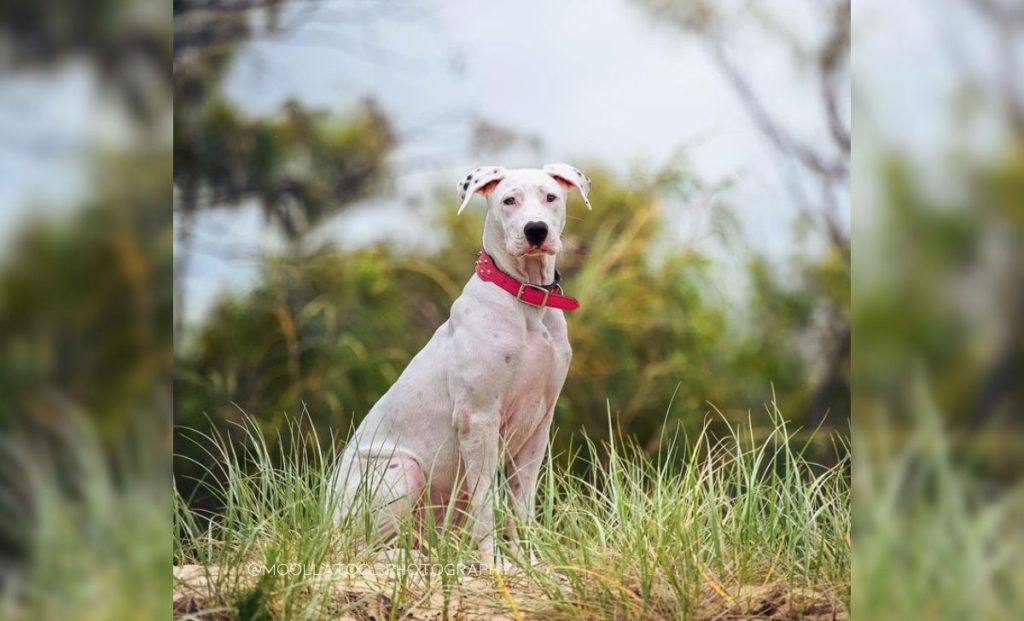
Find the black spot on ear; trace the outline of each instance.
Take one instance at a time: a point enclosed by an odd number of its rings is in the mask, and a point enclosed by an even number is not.
[[[504,359],[504,361],[506,364],[510,364],[511,362],[511,355],[509,354],[505,354]]]
[[[463,190],[468,190],[469,184],[469,182],[468,181],[463,183]]]

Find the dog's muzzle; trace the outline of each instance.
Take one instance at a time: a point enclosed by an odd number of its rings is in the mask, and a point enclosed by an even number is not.
[[[547,239],[548,233],[548,226],[543,222],[538,222],[530,221],[524,227],[524,236],[531,246],[538,247]]]

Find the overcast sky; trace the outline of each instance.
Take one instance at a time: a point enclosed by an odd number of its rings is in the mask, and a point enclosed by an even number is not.
[[[240,56],[226,82],[227,93],[253,114],[274,114],[288,97],[342,113],[364,96],[372,96],[395,123],[404,141],[395,156],[397,192],[392,198],[352,209],[324,227],[326,234],[353,244],[391,238],[415,246],[424,227],[402,207],[408,198],[435,184],[448,185],[478,165],[535,166],[557,160],[581,165],[594,161],[623,172],[637,165],[653,169],[666,163],[681,147],[689,146],[688,159],[695,171],[710,182],[734,178],[738,182],[727,198],[738,207],[751,238],[771,252],[784,253],[795,212],[784,191],[780,161],[765,143],[699,42],[655,21],[637,3],[621,1],[532,1],[486,4],[468,1],[421,3],[421,9],[373,20],[352,20],[349,1],[342,0],[286,17],[291,26],[285,35],[250,44]],[[205,215],[199,224],[189,287],[188,318],[198,318],[223,288],[245,288],[250,283],[259,248],[273,247],[276,240],[253,206],[246,210]],[[815,82],[794,71],[789,51],[754,28],[739,32],[731,51],[748,70],[774,112],[808,140],[825,140]],[[484,163],[471,153],[468,131],[475,116],[542,140],[544,150],[536,156],[523,150]],[[778,0],[772,3],[799,34],[810,37],[824,27],[826,15],[808,0]],[[669,205],[672,221],[685,228],[687,205]]]
[[[579,165],[594,161],[623,172],[635,166],[659,167],[684,145],[693,170],[710,182],[731,178],[737,181],[726,197],[738,210],[751,240],[780,257],[788,248],[794,209],[783,187],[784,166],[764,141],[698,41],[652,19],[638,3],[621,0],[520,1],[515,3],[443,2],[359,2],[357,8],[400,4],[418,7],[406,14],[369,21],[352,17],[353,0],[325,0],[285,15],[286,33],[245,46],[226,81],[227,93],[252,114],[274,114],[288,97],[343,114],[365,95],[377,99],[404,139],[395,157],[396,195],[355,208],[324,227],[324,233],[352,245],[384,238],[415,246],[424,228],[402,208],[409,198],[436,184],[448,185],[482,163],[527,167],[560,160]],[[0,148],[0,195],[6,206],[57,204],[80,191],[88,177],[87,162],[11,147],[10,137],[28,136],[31,144],[50,144],[38,137],[61,135],[59,143],[76,152],[95,141],[98,124],[75,116],[74,110],[100,110],[98,89],[81,68],[54,74],[7,79],[0,95],[0,131],[7,140]],[[207,213],[199,220],[189,286],[187,317],[199,318],[220,290],[249,287],[260,250],[275,245],[274,236],[252,205],[247,209]],[[773,112],[806,140],[825,140],[816,84],[808,70],[796,71],[788,50],[753,26],[735,34],[729,47]],[[542,154],[520,151],[483,163],[469,151],[467,118],[480,117],[543,141]],[[763,5],[799,36],[810,39],[824,28],[827,17],[816,0],[766,0]],[[669,218],[680,230],[688,226],[692,205],[668,204]],[[892,79],[891,68],[883,62],[876,71]],[[7,209],[0,225],[10,224],[15,217]],[[48,97],[31,96],[38,88],[50,89]],[[593,188],[591,200],[600,200],[600,188]],[[912,48],[914,39],[902,38],[901,43]]]

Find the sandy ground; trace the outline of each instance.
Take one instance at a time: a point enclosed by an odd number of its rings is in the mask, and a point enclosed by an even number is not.
[[[513,621],[517,619],[547,619],[572,616],[572,610],[554,610],[542,591],[524,578],[508,575],[499,578],[481,570],[448,582],[452,585],[447,608],[439,580],[410,579],[409,592],[417,594],[400,618],[418,621],[440,621],[444,619]],[[731,594],[707,586],[702,593],[700,610],[694,618],[702,621],[777,620],[848,621],[848,612],[834,597],[808,589],[788,589],[780,585],[743,586]],[[310,581],[331,580],[330,595],[327,611],[337,610],[330,618],[345,621],[388,620],[396,578],[382,565],[364,565],[311,576]],[[174,619],[200,619],[217,621],[235,618],[237,602],[217,601],[215,585],[223,580],[244,586],[258,581],[258,576],[222,576],[218,568],[199,565],[174,566],[174,586],[173,605]],[[671,613],[655,617],[673,618]]]

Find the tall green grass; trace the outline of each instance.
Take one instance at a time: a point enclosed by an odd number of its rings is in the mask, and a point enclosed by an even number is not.
[[[882,408],[864,409],[864,417],[854,424],[854,439],[857,449],[854,471],[855,540],[853,618],[871,621],[914,619],[951,620],[1024,618],[1024,484],[990,483],[956,455],[956,447],[971,442],[969,433],[950,431],[923,378],[917,377],[912,387],[908,420],[899,422]],[[1005,427],[1003,433],[1011,437],[1014,429]]]
[[[48,420],[8,430],[0,440],[0,524],[6,542],[17,542],[17,555],[0,564],[0,619],[48,620],[69,619],[88,621],[166,619],[172,584],[167,565],[173,561],[167,521],[172,510],[167,434],[160,429],[160,417],[138,417],[113,449],[103,444],[92,420],[70,406],[56,407]]]
[[[695,437],[666,437],[653,457],[612,430],[602,443],[585,437],[568,455],[548,459],[540,479],[535,522],[517,525],[524,544],[537,557],[534,565],[522,551],[514,573],[496,574],[475,568],[475,548],[447,511],[440,524],[425,528],[406,522],[392,541],[381,540],[365,512],[350,516],[338,529],[324,509],[331,503],[331,469],[341,447],[293,420],[285,437],[271,444],[252,422],[236,428],[234,437],[189,429],[189,437],[212,456],[217,468],[205,481],[225,502],[222,512],[201,516],[178,494],[175,499],[176,606],[180,617],[218,611],[239,619],[309,619],[369,614],[392,619],[431,614],[504,615],[511,618],[694,618],[716,611],[740,610],[750,598],[755,607],[782,593],[792,606],[835,605],[841,612],[850,598],[850,494],[848,448],[842,435],[834,435],[838,464],[826,468],[808,461],[780,413],[772,407],[773,432],[757,439],[752,426],[733,426],[726,435],[713,438],[707,426]],[[501,489],[496,496],[498,525],[508,519]]]

